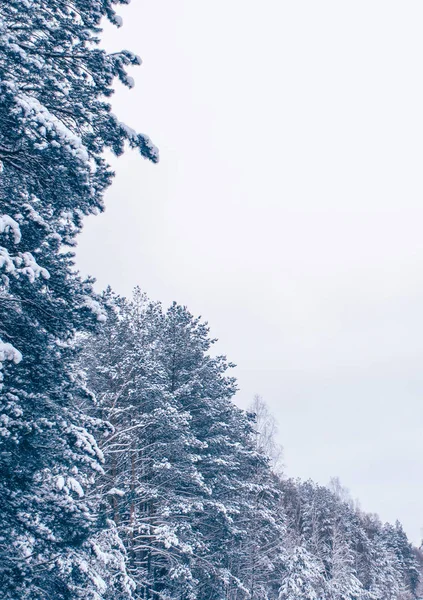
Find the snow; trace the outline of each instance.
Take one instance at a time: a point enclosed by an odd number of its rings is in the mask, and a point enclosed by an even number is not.
[[[19,243],[21,239],[21,234],[19,225],[14,219],[7,215],[0,215],[0,233],[3,233],[11,231],[13,234],[15,244]]]
[[[16,364],[20,363],[22,359],[22,354],[13,345],[9,343],[4,343],[0,338],[0,363],[8,360],[13,362]]]
[[[159,154],[159,150],[151,141],[146,135],[142,134],[142,135],[138,134],[135,130],[123,122],[118,120],[115,116],[116,121],[123,132],[125,132],[127,139],[138,145],[141,136],[146,146],[150,149],[153,156],[158,160]],[[131,77],[127,76],[126,80],[129,86],[129,87],[133,87],[133,80]],[[132,79],[132,84],[130,83]]]
[[[74,134],[70,129],[35,98],[26,94],[21,94],[16,96],[16,102],[23,112],[25,117],[29,118],[37,129],[38,133],[44,136],[48,133],[52,138],[56,137],[60,145],[64,148],[72,155],[83,162],[89,162],[89,155],[87,150],[83,144],[81,138]]]
[[[80,484],[76,479],[72,477],[68,477],[67,480],[67,485],[69,489],[73,491],[81,498],[84,496],[84,492]]]
[[[104,455],[102,451],[98,446],[95,439],[85,428],[76,426],[71,426],[71,430],[74,436],[76,437],[75,446],[82,449],[83,451],[92,456],[97,458],[100,462],[104,462]]]
[[[15,275],[21,274],[27,276],[32,284],[40,276],[45,279],[51,278],[48,270],[40,266],[30,252],[19,253],[15,256],[11,256],[7,248],[0,246],[0,269],[4,268],[7,273],[11,273]],[[0,216],[0,234],[9,232],[13,234],[14,243],[17,244],[21,241],[21,233],[19,223],[8,215],[4,214]],[[46,225],[41,216],[28,205],[24,207],[31,209],[30,214],[33,220],[41,224]],[[17,216],[22,218],[22,215]]]
[[[7,273],[11,273],[15,270],[15,266],[14,259],[9,253],[7,249],[3,247],[0,247],[0,269],[4,268]]]
[[[34,222],[47,229],[49,228],[48,224],[47,223],[39,213],[33,208],[31,204],[26,203],[22,207],[28,211],[29,218]]]
[[[167,549],[172,547],[179,546],[179,539],[168,525],[163,525],[156,528],[156,533],[157,539],[161,541]]]
[[[63,489],[65,484],[65,480],[63,476],[59,476],[56,481],[56,488],[57,486],[58,490],[62,490]]]
[[[5,271],[16,276],[21,274],[27,276],[32,284],[40,276],[45,279],[49,279],[50,277],[48,270],[38,265],[33,255],[29,252],[19,253],[15,256],[11,256],[6,248],[0,246],[0,269],[4,268]]]
[[[106,493],[109,495],[123,497],[125,494],[126,493],[122,490],[116,488],[112,488]]]
[[[96,315],[97,319],[97,321],[102,322],[106,322],[107,318],[106,314],[100,304],[92,298],[88,296],[84,296],[83,306],[84,306],[88,308]]]
[[[162,459],[161,462],[156,465],[156,468],[159,469],[164,469],[168,470],[172,468],[171,463],[166,459]]]
[[[106,592],[107,588],[107,586],[104,580],[98,575],[93,575],[92,578],[93,583],[94,583],[101,593],[103,594]]]
[[[128,139],[132,139],[133,141],[137,141],[138,135],[135,130],[123,122],[119,121],[119,125],[121,128],[126,134],[128,138]]]
[[[45,279],[49,279],[50,275],[47,269],[40,267],[33,256],[30,252],[26,252],[19,255],[23,262],[24,266],[18,270],[19,272],[27,276],[32,284],[34,283],[36,278],[40,276]],[[16,261],[19,259],[15,259],[15,263]]]

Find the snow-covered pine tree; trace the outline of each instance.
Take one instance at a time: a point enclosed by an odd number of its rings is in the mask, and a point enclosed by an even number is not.
[[[368,596],[373,600],[400,600],[401,585],[402,575],[399,569],[395,555],[386,547],[383,541],[379,536],[373,540],[371,551],[371,555],[372,559],[370,573],[371,580],[369,588],[370,595]]]
[[[402,588],[408,590],[411,595],[415,595],[419,581],[419,571],[418,562],[414,551],[400,522],[397,520],[394,526],[387,524],[383,528],[382,533],[386,544],[389,549],[393,551],[398,561],[403,578],[402,584]]]
[[[346,529],[344,521],[348,519],[348,515],[344,515],[344,520],[339,519],[335,522],[331,541],[330,572],[326,588],[326,594],[327,600],[365,600],[366,594],[361,583],[356,574],[355,561],[355,556],[351,547],[353,542]]]
[[[394,526],[389,524],[381,525],[380,521],[376,521],[378,527],[372,531],[372,541],[369,553],[370,573],[370,580],[369,589],[372,597],[376,600],[408,600],[415,598],[419,582],[419,568],[415,554],[399,522]]]
[[[114,432],[106,437],[102,446],[106,459],[105,477],[99,480],[101,487],[100,496],[109,495],[111,503],[110,511],[128,551],[128,568],[137,586],[136,597],[145,598],[158,595],[175,598],[196,598],[195,588],[196,582],[191,571],[192,556],[204,547],[192,529],[193,513],[201,509],[203,496],[209,493],[196,468],[195,449],[198,444],[190,429],[190,414],[183,410],[169,391],[167,375],[163,368],[164,317],[160,304],[151,302],[137,290],[132,301],[117,298],[108,292],[104,300],[111,307],[109,319],[100,334],[86,341],[83,353],[89,385],[95,392],[98,410],[113,424]]]
[[[193,562],[193,571],[198,581],[197,598],[256,598],[265,597],[271,585],[269,574],[275,575],[280,561],[279,544],[283,542],[284,522],[276,517],[278,505],[278,491],[273,484],[268,460],[256,447],[253,422],[248,414],[236,407],[232,399],[236,389],[236,381],[227,373],[232,366],[224,356],[214,356],[211,349],[215,340],[210,338],[208,325],[192,315],[186,308],[175,303],[166,312],[162,358],[170,392],[180,407],[191,414],[190,426],[194,436],[201,443],[196,450],[197,468],[211,494],[202,498],[202,510],[197,512],[192,523],[205,545],[205,552],[197,555],[197,560]],[[250,530],[254,524],[254,533]]]
[[[303,542],[308,551],[314,555],[319,557],[324,566],[326,574],[330,574],[332,539],[339,501],[333,493],[323,486],[317,485],[311,481],[307,481],[299,484],[299,488],[301,501],[301,512],[300,529]]]
[[[103,194],[113,175],[102,154],[108,148],[118,155],[127,143],[155,162],[158,153],[146,137],[131,130],[111,113],[108,101],[115,77],[130,88],[133,83],[125,68],[141,61],[129,51],[108,55],[98,47],[101,18],[106,17],[118,26],[121,22],[113,7],[128,0],[0,0],[0,262],[0,361],[3,366],[1,400],[0,561],[2,595],[7,599],[56,600],[67,598],[129,598],[131,591],[121,560],[122,550],[112,530],[98,530],[95,506],[86,490],[103,457],[94,439],[102,424],[84,415],[78,407],[87,393],[70,367],[73,360],[72,340],[76,332],[94,328],[105,316],[93,293],[91,280],[81,281],[74,268],[73,246],[84,216],[103,209]],[[110,563],[110,572],[97,566],[101,561]],[[114,581],[113,591],[101,575]]]
[[[319,560],[311,555],[304,547],[299,546],[294,551],[287,562],[286,574],[283,579],[279,592],[279,600],[320,600],[325,597],[324,593],[325,583],[323,575],[323,566]]]
[[[231,561],[232,568],[247,589],[252,600],[264,600],[277,597],[280,584],[288,554],[286,545],[287,541],[285,516],[282,508],[281,493],[277,480],[270,470],[268,463],[263,461],[264,457],[259,454],[254,457],[254,461],[241,461],[243,471],[246,475],[245,480],[238,481],[239,507],[239,513],[234,520],[239,532],[239,540]],[[244,443],[244,448],[248,446]]]
[[[236,407],[231,400],[236,384],[227,374],[227,359],[211,355],[212,342],[207,325],[192,316],[186,308],[174,304],[166,311],[137,291],[132,300],[120,299],[108,290],[102,304],[109,307],[108,318],[99,335],[87,336],[81,362],[87,372],[89,388],[95,392],[97,413],[112,423],[114,431],[105,436],[101,445],[106,457],[105,476],[97,479],[98,498],[109,498],[108,515],[113,518],[127,549],[130,573],[137,584],[135,597],[144,599],[160,596],[177,600],[219,598],[234,600],[271,600],[291,593],[290,600],[297,600],[295,594],[329,600],[408,600],[407,573],[413,573],[406,539],[400,527],[382,527],[378,519],[361,513],[345,494],[308,482],[303,483],[279,478],[272,473],[255,431],[256,425],[252,417]]]
[[[310,481],[304,482],[289,480],[281,481],[287,525],[287,541],[290,548],[303,545],[309,553],[322,567],[322,571],[325,581],[325,598],[350,598],[364,600],[400,600],[415,597],[415,592],[419,577],[419,571],[416,556],[400,525],[382,525],[377,515],[362,513],[345,494],[339,495],[322,486],[318,486]]]
[[[241,579],[246,582],[252,600],[277,596],[284,565],[287,555],[287,536],[280,484],[282,473],[282,448],[277,442],[277,424],[261,396],[255,395],[249,414],[253,431],[250,437],[242,442],[244,447],[250,447],[249,469],[246,468],[245,459],[241,462],[245,475],[242,482],[246,485],[240,494],[243,501],[241,516],[244,530],[248,534],[240,541],[237,553]]]

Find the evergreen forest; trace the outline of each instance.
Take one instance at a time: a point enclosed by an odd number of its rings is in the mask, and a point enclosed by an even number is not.
[[[115,176],[105,156],[132,150],[148,161],[159,162],[158,150],[147,136],[133,130],[112,113],[111,100],[116,80],[131,89],[133,82],[126,69],[141,62],[130,50],[107,54],[100,40],[104,19],[120,28],[122,20],[115,10],[130,0],[0,0],[0,491],[0,598],[11,600],[413,600],[421,595],[422,553],[410,543],[400,523],[384,524],[376,515],[364,513],[335,478],[327,487],[286,477],[273,419],[263,399],[255,397],[248,412],[233,402],[237,387],[230,360],[216,353],[208,324],[176,302],[165,308],[138,288],[126,299],[109,288],[98,294],[93,279],[80,276],[75,263],[75,250],[85,217],[104,211],[104,195]]]

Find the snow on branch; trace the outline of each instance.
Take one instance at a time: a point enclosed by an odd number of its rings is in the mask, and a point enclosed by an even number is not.
[[[19,224],[12,218],[8,215],[0,215],[0,234],[5,233],[12,232],[13,234],[15,244],[19,243],[21,239],[21,234]]]
[[[52,138],[52,144],[59,144],[67,150],[71,155],[85,163],[89,161],[89,155],[87,150],[82,142],[81,138],[74,133],[59,119],[53,114],[35,98],[26,94],[16,95],[15,101],[22,111],[24,116],[31,121],[38,132],[47,140],[47,137]]]
[[[104,322],[107,320],[107,316],[105,312],[99,303],[95,300],[88,296],[84,297],[83,305],[91,311],[96,317],[98,322]]]
[[[29,252],[19,253],[15,256],[11,256],[6,248],[0,246],[0,270],[3,270],[7,273],[16,276],[22,275],[27,276],[31,283],[34,283],[37,278],[41,277],[48,280],[50,277],[48,270],[38,265],[33,255]]]
[[[0,338],[0,363],[7,361],[11,361],[17,364],[22,361],[22,354],[12,344],[3,342]]]

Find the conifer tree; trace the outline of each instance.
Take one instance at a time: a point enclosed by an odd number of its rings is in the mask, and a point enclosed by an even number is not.
[[[345,522],[339,521],[335,523],[331,543],[330,574],[327,585],[327,596],[328,600],[362,600],[366,597],[362,584],[356,575],[355,562],[355,557],[351,547],[351,539],[347,534],[345,527]]]
[[[93,279],[83,280],[75,269],[73,250],[85,216],[103,211],[103,196],[114,175],[103,155],[106,149],[119,156],[128,145],[153,162],[158,160],[157,151],[146,136],[135,132],[113,115],[109,101],[115,79],[132,88],[126,67],[139,64],[141,59],[127,51],[107,55],[98,45],[103,17],[118,26],[122,23],[114,8],[130,0],[0,0],[0,593],[6,600],[152,600],[395,600],[410,600],[417,595],[420,564],[400,524],[382,526],[377,519],[361,513],[348,499],[336,479],[331,488],[281,479],[280,454],[271,433],[275,421],[257,400],[258,421],[232,403],[237,386],[225,356],[214,356],[208,325],[175,302],[167,311],[137,290],[132,301],[117,297],[110,289],[100,299],[93,291]]]
[[[5,598],[40,600],[78,598],[131,597],[131,583],[125,572],[119,539],[97,516],[98,506],[88,490],[95,474],[101,471],[102,454],[94,438],[107,428],[79,408],[91,398],[72,366],[74,359],[73,340],[76,333],[96,328],[106,318],[93,292],[91,280],[82,280],[74,269],[73,247],[85,216],[103,210],[103,194],[113,175],[102,154],[107,147],[119,156],[126,143],[154,162],[158,153],[147,138],[132,131],[111,113],[109,101],[115,77],[130,88],[133,83],[125,68],[141,61],[128,51],[109,55],[99,48],[100,21],[104,16],[117,25],[121,23],[113,8],[127,0],[4,0],[0,1],[0,276],[0,361],[3,366],[1,398],[0,559],[0,588]],[[110,568],[99,567],[107,561]]]
[[[168,377],[169,390],[185,410],[191,414],[190,427],[195,437],[201,443],[197,448],[197,468],[211,494],[203,499],[203,510],[195,517],[195,529],[204,541],[206,553],[196,564],[196,577],[201,583],[196,598],[220,597],[224,595],[231,598],[265,598],[275,583],[281,559],[280,545],[284,536],[284,521],[275,519],[278,502],[278,491],[270,473],[269,460],[257,447],[253,421],[248,414],[236,407],[232,400],[236,389],[236,381],[227,374],[232,365],[224,356],[212,356],[211,351],[214,340],[210,338],[208,325],[193,317],[185,307],[173,304],[166,313],[164,334],[165,340],[163,361]],[[210,569],[205,560],[215,567]]]
[[[112,435],[106,437],[102,447],[106,457],[106,476],[101,484],[100,496],[110,496],[110,511],[127,548],[129,570],[143,598],[158,594],[180,599],[227,595],[232,598],[267,598],[272,589],[276,595],[280,580],[285,526],[283,518],[276,518],[279,492],[269,468],[269,460],[258,450],[252,419],[232,403],[235,382],[225,374],[229,365],[224,357],[211,357],[209,351],[212,343],[207,326],[188,312],[186,308],[174,304],[165,312],[137,291],[132,301],[126,301],[107,293],[103,301],[113,307],[103,331],[86,342],[83,357],[88,376],[87,383],[95,393],[97,409],[115,427]]]
[[[413,570],[406,538],[399,525],[382,527],[380,522],[358,510],[338,482],[329,489],[310,482],[304,483],[283,479],[271,472],[271,458],[264,456],[253,415],[236,408],[232,400],[236,382],[227,374],[229,365],[224,357],[213,356],[208,326],[175,303],[166,311],[136,290],[132,300],[117,297],[109,289],[102,299],[109,316],[99,335],[85,336],[82,364],[87,374],[87,385],[96,394],[94,415],[109,420],[114,431],[106,431],[100,446],[106,457],[105,476],[97,479],[96,489],[99,500],[108,499],[107,516],[113,519],[127,551],[127,568],[136,585],[133,597],[145,599],[159,596],[178,600],[218,598],[260,600],[311,598],[331,600],[409,600],[409,577]]]
[[[173,594],[178,597],[195,598],[193,587],[195,583],[191,570],[192,555],[202,546],[192,530],[193,509],[200,505],[206,488],[196,468],[193,453],[198,442],[190,430],[190,415],[178,405],[168,389],[168,380],[161,361],[163,337],[163,314],[160,304],[151,302],[136,289],[132,302],[117,298],[110,292],[106,293],[105,302],[111,305],[110,316],[100,335],[95,336],[84,345],[83,358],[89,365],[87,371],[88,383],[95,393],[97,408],[113,425],[113,433],[106,437],[102,447],[106,457],[106,476],[101,481],[101,495],[109,495],[111,502],[110,513],[127,548],[129,570],[137,586],[137,594],[146,599],[152,594]]]
[[[279,591],[279,600],[319,600],[324,597],[324,589],[323,566],[304,548],[299,545],[294,551],[287,563],[287,571]]]

